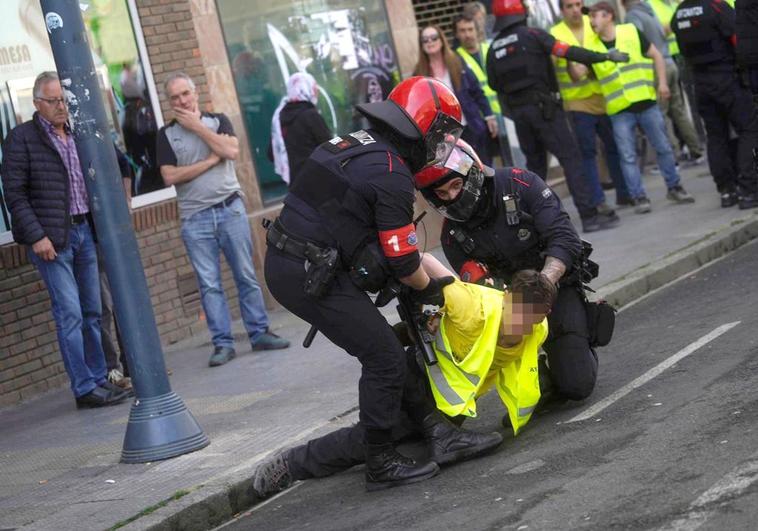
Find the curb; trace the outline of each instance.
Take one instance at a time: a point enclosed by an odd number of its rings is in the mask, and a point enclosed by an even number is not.
[[[620,308],[669,283],[725,255],[758,237],[758,214],[752,212],[694,243],[669,255],[659,261],[646,265],[597,289],[596,298],[603,298],[616,307]],[[224,479],[223,483],[212,485],[201,485],[177,500],[172,500],[164,506],[119,528],[124,531],[148,530],[153,531],[176,531],[192,529],[210,529],[227,522],[237,515],[264,501],[251,493],[254,466],[243,472],[239,472]]]
[[[659,261],[644,266],[616,280],[604,285],[598,289],[595,298],[606,300],[616,308],[620,308],[669,283],[725,255],[758,237],[758,215],[754,213],[735,220],[730,225],[707,236],[698,241],[663,258]]]

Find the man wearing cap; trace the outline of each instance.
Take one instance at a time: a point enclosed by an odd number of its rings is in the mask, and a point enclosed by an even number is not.
[[[605,150],[605,158],[612,181],[616,190],[616,206],[624,206],[632,203],[621,171],[618,152],[614,138],[612,126],[605,109],[605,103],[600,86],[593,72],[588,70],[588,75],[576,81],[571,78],[568,71],[568,61],[564,58],[554,57],[555,71],[564,107],[571,119],[581,152],[584,172],[592,191],[592,202],[601,212],[608,209],[604,192],[600,183],[597,161],[597,136],[601,137]],[[563,20],[551,28],[550,32],[555,38],[573,45],[586,47],[589,42],[598,38],[591,28],[588,17],[580,12],[583,5],[582,0],[558,0]]]
[[[624,55],[606,51],[594,52],[559,41],[542,29],[526,27],[527,12],[521,0],[494,0],[492,8],[496,17],[495,28],[497,32],[487,57],[487,76],[490,87],[499,94],[503,113],[514,121],[520,145],[526,156],[528,169],[545,178],[547,173],[547,151],[554,153],[563,168],[569,189],[580,216],[584,233],[614,227],[620,222],[611,208],[600,214],[592,202],[590,187],[583,172],[581,156],[558,97],[558,86],[553,69],[551,55],[589,64],[599,62],[627,60]]]
[[[656,101],[657,96],[663,99],[671,97],[666,77],[665,64],[661,53],[631,24],[616,25],[615,9],[607,2],[601,1],[588,8],[583,8],[584,13],[589,14],[591,26],[601,39],[592,44],[597,51],[616,50],[629,54],[630,61],[621,68],[609,62],[591,65],[599,81],[606,101],[606,108],[613,126],[615,139],[620,153],[622,171],[635,205],[635,212],[641,214],[651,212],[651,204],[646,194],[637,160],[635,128],[639,125],[656,152],[658,164],[668,189],[666,198],[675,203],[691,203],[695,200],[682,187],[675,163],[672,147],[667,137],[664,119]],[[570,73],[576,80],[586,74],[586,66],[570,64]],[[658,79],[657,95],[655,86],[654,69]]]

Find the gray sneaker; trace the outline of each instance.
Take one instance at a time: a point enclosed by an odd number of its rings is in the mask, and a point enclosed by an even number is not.
[[[236,356],[236,353],[234,349],[230,347],[216,346],[214,351],[209,360],[209,366],[214,367],[222,365],[228,362]]]
[[[254,473],[252,490],[259,499],[265,499],[290,487],[293,481],[287,460],[284,453],[277,453],[269,458],[258,466]]]
[[[691,203],[695,203],[695,198],[690,195],[680,184],[669,189],[667,193],[667,199],[676,203],[680,204]]]
[[[634,212],[638,214],[643,214],[648,213],[652,210],[650,201],[647,197],[644,196],[634,199]]]
[[[251,341],[252,351],[283,349],[290,347],[290,343],[286,340],[268,330],[254,341]]]

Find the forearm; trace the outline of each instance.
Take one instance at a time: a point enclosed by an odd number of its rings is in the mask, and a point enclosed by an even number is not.
[[[588,73],[587,68],[589,67],[573,62],[568,61],[567,66],[567,70],[572,81],[577,82],[583,79]]]
[[[667,86],[667,81],[665,63],[661,52],[651,43],[645,55],[649,58],[653,60],[656,78],[659,85]]]
[[[422,267],[429,277],[436,278],[440,278],[454,275],[455,274],[446,267],[434,256],[428,253],[422,254],[421,263]]]
[[[554,257],[547,256],[541,272],[544,275],[554,284],[558,283],[560,279],[566,271],[567,267],[562,261]]]
[[[237,138],[233,136],[215,133],[208,129],[203,127],[195,131],[198,135],[209,147],[215,154],[224,159],[231,160],[236,160],[239,153],[239,143]]]
[[[160,167],[161,174],[166,185],[170,186],[191,181],[211,168],[217,163],[211,159],[205,159],[194,164],[186,166],[175,166],[165,165]]]
[[[416,290],[422,290],[428,286],[430,278],[424,268],[422,263],[411,275],[399,278],[400,282]]]
[[[608,54],[596,52],[576,46],[570,46],[566,53],[565,58],[571,61],[577,62],[588,65],[603,62],[608,60]]]

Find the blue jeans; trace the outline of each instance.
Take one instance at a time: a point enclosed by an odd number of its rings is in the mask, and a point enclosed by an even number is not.
[[[68,245],[58,253],[53,261],[42,260],[29,249],[29,258],[37,268],[48,290],[60,349],[65,368],[69,376],[72,392],[78,398],[90,392],[97,386],[106,383],[106,364],[101,342],[101,303],[96,250],[91,229],[87,222],[70,227]]]
[[[639,167],[637,163],[636,140],[635,126],[639,125],[656,152],[657,162],[668,188],[679,185],[680,179],[676,167],[672,148],[667,137],[664,119],[658,106],[654,105],[639,113],[623,112],[610,116],[613,127],[614,135],[621,159],[621,168],[631,197],[637,199],[646,196]]]
[[[232,272],[238,292],[241,313],[245,328],[251,341],[255,341],[266,332],[269,324],[261,289],[256,277],[252,259],[253,249],[249,225],[243,201],[238,197],[228,205],[210,207],[194,214],[182,222],[181,234],[199,283],[202,302],[214,347],[233,347],[234,342],[231,327],[231,317],[222,286],[220,262],[220,254],[222,251]]]
[[[604,145],[605,157],[608,167],[610,176],[616,191],[616,202],[629,200],[629,194],[620,165],[619,155],[614,138],[612,125],[608,115],[596,115],[583,112],[571,111],[570,115],[574,126],[575,133],[581,152],[585,177],[591,190],[591,196],[592,206],[596,207],[605,202],[605,195],[600,182],[597,164],[596,136],[600,137]]]

